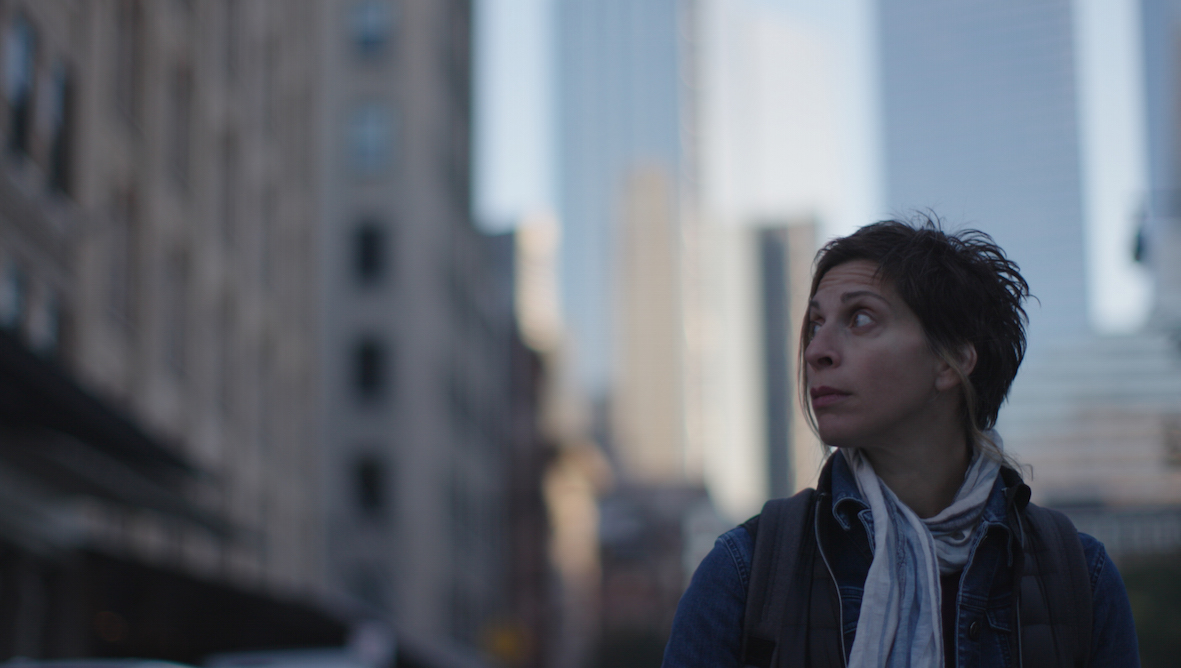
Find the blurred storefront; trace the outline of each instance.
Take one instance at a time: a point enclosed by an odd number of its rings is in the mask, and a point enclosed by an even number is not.
[[[157,3],[123,0],[105,3],[19,1],[0,4],[4,104],[0,104],[0,590],[0,657],[143,656],[196,662],[207,653],[277,645],[342,644],[353,614],[331,606],[319,585],[316,465],[311,455],[315,369],[305,352],[310,346],[307,266],[314,199],[302,180],[312,173],[311,158],[283,137],[310,134],[313,106],[280,109],[279,99],[306,99],[315,51],[302,52],[314,24],[310,3]]]
[[[195,662],[212,653],[347,644],[367,622],[392,633],[397,666],[547,665],[564,640],[562,583],[551,564],[551,500],[544,488],[566,435],[540,425],[552,365],[543,346],[524,341],[515,321],[515,237],[491,238],[473,226],[470,213],[471,3],[466,0],[278,0],[207,2],[14,0],[0,3],[0,66],[5,104],[0,104],[0,591],[14,592],[0,604],[0,657],[138,656]]]
[[[146,517],[172,528],[191,527],[218,540],[232,540],[234,531],[223,518],[193,500],[196,489],[213,481],[170,448],[144,432],[132,419],[79,386],[58,363],[34,352],[12,331],[0,331],[0,544],[0,587],[11,594],[0,603],[0,655],[33,657],[106,656],[150,656],[194,663],[209,653],[268,646],[339,645],[345,641],[349,624],[311,601],[296,601],[181,572],[161,553],[154,564],[119,547],[109,534]]]

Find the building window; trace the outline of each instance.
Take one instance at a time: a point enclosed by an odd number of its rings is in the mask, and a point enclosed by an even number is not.
[[[70,192],[71,186],[72,133],[73,127],[73,78],[64,62],[58,61],[54,66],[51,78],[48,115],[49,127],[49,184],[52,189],[66,193]]]
[[[473,413],[466,385],[457,370],[453,366],[447,377],[447,391],[451,414],[453,418],[452,422],[453,426],[468,425],[473,421]]]
[[[143,19],[141,3],[137,0],[122,0],[119,4],[116,17],[115,66],[114,92],[117,106],[127,120],[138,125],[141,104],[143,69]]]
[[[359,283],[363,285],[374,285],[385,276],[388,255],[386,230],[379,222],[368,220],[359,225],[354,233],[353,264],[356,277]]]
[[[447,166],[447,172],[452,192],[451,201],[458,205],[461,213],[469,210],[471,186],[470,170],[469,139],[469,119],[461,114],[454,114],[452,118]]]
[[[275,136],[277,119],[276,112],[276,100],[278,96],[277,85],[279,78],[279,66],[280,60],[278,39],[272,35],[266,41],[261,71],[262,78],[261,89],[260,114],[263,121],[262,132],[268,138]]]
[[[164,269],[164,288],[166,296],[163,304],[165,332],[164,341],[164,359],[166,367],[178,376],[183,376],[186,370],[186,364],[188,340],[188,312],[189,262],[187,256],[182,252],[177,252],[170,257]]]
[[[225,80],[228,85],[232,85],[237,78],[238,60],[238,29],[239,13],[237,0],[225,0],[223,13],[225,46],[224,53],[224,70]]]
[[[363,105],[356,109],[350,117],[348,131],[349,135],[347,144],[349,148],[351,163],[355,171],[363,175],[370,175],[378,173],[388,167],[392,150],[393,134],[391,114],[384,105],[372,103]]]
[[[348,587],[352,594],[365,603],[376,608],[382,608],[387,605],[384,581],[376,567],[366,566],[360,566],[353,569],[348,578]]]
[[[356,504],[359,511],[367,517],[376,517],[384,513],[388,501],[386,485],[387,475],[386,467],[381,458],[373,454],[368,454],[360,457],[353,463],[353,484]]]
[[[373,58],[383,54],[389,41],[394,21],[393,8],[388,0],[362,0],[353,4],[349,22],[353,45],[362,57]]]
[[[1167,416],[1164,421],[1162,432],[1163,434],[1163,446],[1164,462],[1167,467],[1172,468],[1181,468],[1181,416]]]
[[[259,238],[258,269],[260,284],[267,288],[273,288],[276,282],[275,275],[278,264],[276,261],[281,255],[276,247],[279,199],[275,187],[268,187],[263,194],[260,209],[258,234]]]
[[[187,186],[189,179],[191,155],[191,130],[193,87],[191,72],[185,67],[178,67],[173,73],[171,86],[172,122],[169,151],[172,172],[178,183],[183,186]]]
[[[108,274],[108,309],[114,321],[121,326],[130,329],[134,323],[138,288],[138,238],[135,216],[135,195],[129,191],[116,192],[112,202],[107,254]]]
[[[221,239],[227,248],[231,247],[235,239],[237,221],[238,173],[238,147],[236,138],[232,135],[226,135],[222,141],[221,162],[221,168],[220,172],[221,180],[220,188],[221,192]]]
[[[275,348],[273,342],[268,340],[261,347],[255,356],[257,360],[257,378],[255,399],[257,408],[257,432],[259,451],[265,456],[269,456],[276,441],[276,412],[273,407],[282,405],[283,399],[280,395],[283,389],[277,379],[277,367],[275,357]]]
[[[28,328],[29,340],[33,348],[41,354],[52,357],[57,355],[60,345],[62,321],[60,297],[54,292],[47,296],[37,309],[31,310]]]
[[[234,403],[237,378],[235,373],[237,360],[235,345],[236,341],[235,333],[237,322],[233,305],[228,297],[222,300],[217,320],[213,343],[216,347],[215,353],[216,358],[213,370],[216,375],[214,386],[215,402],[224,420],[229,421],[234,417]]]
[[[10,264],[4,270],[2,280],[0,284],[0,327],[12,330],[19,329],[23,321],[27,303],[27,278],[24,272],[14,264]]]
[[[372,338],[364,338],[357,343],[353,351],[353,383],[358,397],[363,400],[374,400],[385,392],[387,382],[388,364],[387,354],[380,342]]]
[[[8,146],[11,151],[23,154],[29,154],[33,119],[33,96],[36,38],[33,26],[23,15],[17,15],[10,26],[5,46],[6,80],[6,95],[10,113],[10,122]]]

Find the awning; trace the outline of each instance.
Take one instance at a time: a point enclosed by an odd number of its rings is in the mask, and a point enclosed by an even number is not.
[[[184,490],[207,476],[171,448],[149,435],[128,415],[81,387],[57,362],[34,353],[9,331],[0,330],[0,464],[32,477],[42,487],[60,494],[93,496],[137,508],[152,510],[193,522],[223,536],[230,532],[225,520],[191,503]]]

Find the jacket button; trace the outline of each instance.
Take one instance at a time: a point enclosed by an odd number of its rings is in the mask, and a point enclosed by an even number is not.
[[[974,641],[978,640],[981,634],[981,625],[979,621],[975,621],[970,624],[969,631],[969,638]]]

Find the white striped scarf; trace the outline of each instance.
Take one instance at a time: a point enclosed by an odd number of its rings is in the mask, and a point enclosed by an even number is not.
[[[962,570],[967,562],[974,532],[1000,469],[998,462],[977,452],[951,505],[930,519],[922,520],[882,482],[867,459],[857,449],[845,449],[843,453],[854,472],[861,495],[869,504],[873,518],[873,559],[867,577],[849,667],[854,668],[942,668],[944,664],[940,583],[939,576]],[[1000,437],[991,430],[988,436],[1000,446]]]

